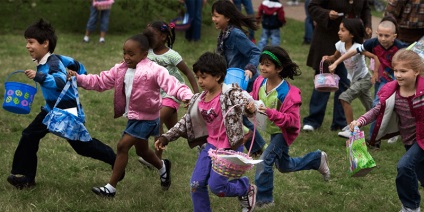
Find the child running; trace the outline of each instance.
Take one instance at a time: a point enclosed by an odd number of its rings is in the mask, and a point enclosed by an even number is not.
[[[160,93],[160,89],[182,101],[188,101],[193,95],[189,87],[181,83],[174,77],[169,75],[168,71],[163,67],[151,61],[147,57],[149,47],[154,35],[147,33],[135,35],[126,40],[123,46],[123,56],[124,62],[117,64],[108,71],[103,71],[98,75],[79,75],[74,72],[70,71],[69,75],[77,77],[78,86],[88,90],[95,90],[100,92],[111,89],[115,89],[114,100],[114,117],[117,118],[123,116],[128,118],[127,125],[120,140],[117,145],[117,156],[112,175],[107,185],[100,187],[93,187],[92,191],[99,196],[114,197],[116,193],[116,188],[119,177],[124,173],[128,160],[128,153],[131,147],[135,146],[137,154],[158,169],[163,190],[168,190],[171,184],[171,163],[168,159],[160,160],[149,147],[147,139],[151,136],[159,136],[159,121],[161,101]]]
[[[180,72],[181,71],[188,79],[195,94],[199,92],[199,91],[194,74],[188,67],[179,53],[172,49],[175,39],[175,35],[174,26],[161,21],[155,21],[148,25],[146,30],[154,34],[157,39],[155,43],[149,51],[147,58],[166,68],[169,72],[169,74],[177,78],[181,84],[185,84],[184,79]],[[168,129],[172,128],[178,121],[178,116],[177,112],[180,106],[180,102],[172,96],[169,96],[161,89],[162,102],[162,106],[160,110],[160,134],[164,134],[163,125],[164,123]],[[151,165],[146,163],[144,159],[140,157],[139,159],[140,163],[147,165],[151,167]],[[155,152],[158,157],[162,159],[162,151],[160,150]]]
[[[391,65],[392,57],[399,49],[407,47],[408,45],[396,39],[397,35],[397,25],[396,21],[392,18],[388,17],[384,17],[377,27],[377,38],[372,38],[367,40],[358,48],[349,50],[346,54],[343,55],[338,59],[330,66],[329,65],[329,70],[334,70],[337,65],[343,61],[359,53],[363,53],[367,51],[377,56],[378,60],[381,65],[378,69],[376,67],[373,71],[373,74],[370,81],[374,84],[374,99],[372,104],[373,108],[379,101],[378,92],[386,83],[394,80],[393,69],[392,71]],[[371,124],[370,130],[370,134],[373,134],[374,128],[374,124]],[[377,142],[375,147],[379,148],[381,141]]]
[[[347,90],[340,94],[339,99],[343,107],[347,123],[351,123],[353,120],[353,113],[351,103],[354,99],[359,98],[366,111],[371,109],[373,99],[370,92],[370,88],[372,87],[371,78],[366,63],[364,55],[366,56],[374,59],[378,68],[379,66],[379,61],[375,54],[368,52],[364,52],[365,55],[358,54],[348,59],[343,61],[347,71],[347,77],[351,83]],[[335,44],[336,50],[334,54],[330,56],[326,55],[322,57],[322,60],[330,64],[345,54],[348,50],[360,47],[364,40],[365,31],[365,27],[360,19],[343,19],[339,29],[338,34],[340,41]],[[348,125],[342,131],[337,134],[341,137],[350,138],[351,133]],[[334,68],[329,71],[334,74]]]
[[[232,149],[236,151],[243,151],[243,143],[242,114],[253,116],[256,109],[251,98],[247,99],[240,88],[227,85],[223,83],[227,68],[225,59],[218,54],[205,52],[193,66],[193,70],[197,77],[199,86],[203,89],[203,92],[194,95],[189,104],[188,111],[178,123],[166,133],[160,136],[155,143],[156,149],[164,149],[168,143],[177,139],[182,136],[187,137],[189,144],[191,148],[206,143],[205,147],[201,151],[199,155],[190,181],[192,202],[195,212],[200,212],[211,211],[210,201],[207,186],[209,185],[210,190],[219,197],[238,197],[242,207],[243,211],[253,211],[255,206],[256,186],[249,183],[248,177],[244,177],[230,180],[226,177],[219,174],[212,169],[211,159],[208,155],[209,149]]]
[[[32,79],[40,85],[46,103],[41,109],[39,113],[23,132],[14,155],[11,173],[6,180],[18,189],[34,187],[37,168],[37,154],[39,147],[40,140],[49,132],[46,125],[43,124],[43,120],[46,116],[53,108],[60,94],[66,83],[66,66],[82,73],[86,73],[85,69],[80,63],[69,57],[61,56],[53,54],[57,43],[57,37],[54,29],[52,25],[43,19],[31,25],[25,30],[24,35],[26,42],[26,47],[31,57],[35,62],[37,66],[37,70],[26,70],[25,73],[28,78]],[[97,159],[109,164],[113,167],[116,156],[112,148],[108,146],[93,137],[92,140],[87,142],[67,140],[73,149],[80,155]],[[61,109],[64,109],[77,107],[76,97],[73,89],[69,89],[57,107]],[[119,178],[123,178],[122,174]]]
[[[423,185],[424,173],[424,134],[424,78],[419,75],[424,75],[424,66],[423,59],[417,54],[410,50],[401,49],[392,57],[392,64],[395,80],[388,82],[379,90],[379,103],[373,108],[358,119],[350,124],[351,132],[356,127],[362,127],[376,120],[375,127],[369,143],[372,145],[381,138],[389,138],[395,135],[400,135],[402,141],[407,152],[402,156],[397,165],[397,169],[396,186],[399,199],[402,204],[401,212],[420,212],[420,193],[418,187],[418,179]]]
[[[265,103],[259,107],[259,112],[264,113],[268,118],[266,128],[266,133],[270,134],[271,138],[270,142],[265,150],[260,157],[263,161],[256,166],[255,182],[258,188],[256,208],[271,208],[274,204],[273,193],[274,163],[277,170],[283,173],[314,169],[319,171],[323,176],[325,181],[328,181],[330,177],[330,171],[328,165],[327,154],[319,150],[309,153],[302,157],[293,158],[289,156],[289,146],[294,142],[300,131],[300,113],[301,99],[300,90],[296,87],[288,83],[285,79],[300,75],[300,71],[298,65],[293,62],[286,51],[278,46],[266,46],[260,57],[260,71],[261,75],[256,79],[251,94],[255,100],[261,100]]]
[[[225,57],[228,68],[239,68],[245,71],[245,77],[249,77],[249,82],[246,91],[249,92],[252,90],[253,83],[259,74],[257,68],[259,61],[260,50],[254,43],[250,41],[242,27],[255,30],[258,28],[254,17],[246,16],[237,9],[234,4],[227,0],[217,0],[212,6],[212,20],[215,24],[216,29],[220,30],[220,33],[218,37],[217,48],[217,53]],[[257,130],[255,133],[254,143],[252,149],[252,155],[260,155],[266,143]],[[246,117],[243,117],[243,124],[251,131],[246,134],[245,139],[247,141],[245,144],[246,148],[250,147],[254,126]]]

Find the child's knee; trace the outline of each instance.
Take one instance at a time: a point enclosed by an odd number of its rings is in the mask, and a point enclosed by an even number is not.
[[[190,183],[190,189],[191,193],[196,193],[198,191],[203,190],[207,190],[207,186],[205,182],[204,181],[200,181],[192,180]]]
[[[225,187],[226,189],[225,185],[224,185],[220,183],[219,184],[215,183],[210,183],[209,186],[210,191],[214,194],[219,197],[224,197],[225,195]]]

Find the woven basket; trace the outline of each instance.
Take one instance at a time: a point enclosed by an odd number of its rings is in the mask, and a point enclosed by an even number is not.
[[[112,5],[114,2],[114,0],[98,1],[94,0],[96,1],[93,1],[93,6],[98,10],[110,10],[112,6]]]
[[[212,163],[212,169],[219,174],[226,177],[231,178],[239,178],[243,176],[245,172],[253,168],[253,164],[240,165],[232,163],[229,161],[225,159],[218,157],[220,155],[232,155],[237,154],[248,159],[253,159],[247,155],[249,154],[247,154],[231,150],[216,150],[210,149],[207,154],[211,157]]]

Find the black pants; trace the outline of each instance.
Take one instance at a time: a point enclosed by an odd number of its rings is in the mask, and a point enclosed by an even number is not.
[[[14,155],[14,156],[11,174],[20,174],[24,175],[30,179],[35,179],[37,167],[37,152],[39,148],[39,142],[49,132],[46,126],[42,122],[47,113],[45,110],[41,109],[41,111],[27,128],[23,130],[22,135]],[[112,148],[98,140],[94,138],[91,141],[87,142],[67,140],[74,150],[80,155],[100,160],[113,166],[116,158],[116,155]]]

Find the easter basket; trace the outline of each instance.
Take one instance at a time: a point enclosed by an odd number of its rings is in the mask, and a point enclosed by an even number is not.
[[[114,2],[114,0],[107,0],[103,1],[93,0],[93,7],[94,7],[98,10],[110,10],[112,6],[112,5]]]
[[[17,73],[24,73],[24,70],[18,70],[8,75],[4,84],[5,88],[5,93],[4,97],[3,108],[7,111],[18,114],[26,114],[30,113],[31,106],[35,95],[38,89],[37,83],[35,83],[35,87],[24,83],[18,82],[12,82],[8,79],[13,75]]]
[[[245,172],[252,169],[255,164],[262,162],[262,160],[253,160],[249,155],[253,145],[255,139],[252,139],[251,145],[247,154],[245,153],[232,150],[220,149],[209,149],[208,154],[211,159],[212,165],[212,169],[217,173],[223,176],[230,178],[239,178],[243,176]],[[243,106],[241,105],[233,105],[227,112],[224,116],[225,117],[228,112],[236,106]],[[253,138],[255,137],[256,126],[256,122],[254,122],[255,129],[253,131]],[[223,127],[221,123],[220,128]]]
[[[327,73],[323,73],[323,65],[324,61],[321,61],[320,64],[320,74],[315,75],[314,82],[315,90],[322,92],[330,92],[337,91],[339,87],[339,83],[340,77],[336,74]]]

